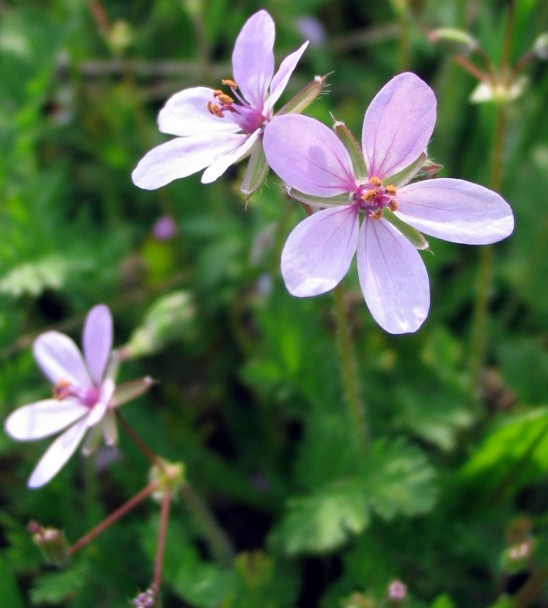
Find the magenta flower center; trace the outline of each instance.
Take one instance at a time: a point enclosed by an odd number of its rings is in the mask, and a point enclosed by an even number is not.
[[[227,112],[231,113],[231,117],[234,122],[239,125],[242,130],[249,134],[253,133],[258,129],[263,127],[270,118],[266,116],[260,111],[249,104],[237,91],[237,85],[234,81],[227,79],[223,79],[222,84],[230,87],[233,97],[227,94],[220,89],[213,90],[213,100],[207,103],[207,108],[209,112],[220,119],[224,118]]]
[[[82,404],[90,408],[92,408],[99,401],[100,392],[98,388],[93,386],[87,387],[83,387],[75,386],[67,380],[61,379],[53,386],[53,397],[58,400],[63,400],[69,397],[74,397]]]
[[[383,210],[387,207],[394,212],[397,208],[397,202],[395,198],[397,192],[395,187],[392,185],[383,186],[381,178],[374,176],[369,178],[367,182],[358,185],[356,190],[353,195],[354,204],[360,209],[369,217],[373,219],[379,219],[382,215]]]

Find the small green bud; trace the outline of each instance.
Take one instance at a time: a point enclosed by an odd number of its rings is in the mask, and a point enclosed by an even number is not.
[[[522,542],[517,543],[506,548],[502,554],[501,559],[501,566],[504,571],[509,574],[515,574],[529,569],[531,562],[533,550],[533,542],[530,540],[525,540]]]
[[[185,484],[185,478],[186,468],[183,462],[172,463],[164,459],[159,459],[159,463],[151,468],[149,475],[149,480],[151,483],[156,482],[160,482],[158,489],[152,494],[152,498],[158,502],[162,501],[165,491],[169,491],[171,495],[174,495],[181,485]]]
[[[513,101],[519,98],[524,92],[528,80],[525,75],[514,80],[508,84],[500,82],[480,82],[471,94],[470,99],[471,103],[486,103],[505,104]]]
[[[251,196],[262,184],[268,172],[269,168],[261,141],[257,141],[253,146],[246,170],[243,182],[242,181],[241,190],[244,194],[247,202]]]
[[[107,43],[114,54],[119,55],[123,54],[131,45],[133,42],[133,32],[129,23],[124,20],[116,20],[110,29],[107,36]]]
[[[123,358],[132,358],[152,354],[159,351],[173,341],[179,338],[187,338],[193,335],[195,329],[196,311],[190,292],[180,290],[167,295],[156,301],[148,311],[142,324],[134,330],[128,343],[119,350]]]
[[[28,529],[32,536],[32,540],[40,550],[46,561],[50,564],[58,566],[63,566],[67,564],[70,558],[68,550],[69,548],[68,542],[63,531],[52,527],[44,527],[32,520],[28,525]]]
[[[548,32],[542,32],[536,39],[533,45],[532,50],[533,54],[542,60],[548,60]]]
[[[429,40],[434,43],[442,46],[452,53],[457,53],[467,55],[476,51],[479,47],[478,41],[466,31],[454,28],[440,28],[429,32]]]

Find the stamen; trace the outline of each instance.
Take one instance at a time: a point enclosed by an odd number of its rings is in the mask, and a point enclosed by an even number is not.
[[[233,98],[226,94],[221,92],[220,94],[216,96],[218,98],[222,105],[230,105],[234,102]]]
[[[396,211],[398,208],[398,204],[396,200],[394,199],[393,199],[389,202],[388,206],[391,211]]]
[[[224,117],[224,113],[222,112],[217,104],[213,104],[210,100],[207,103],[207,108],[210,113],[218,117],[222,118]]]
[[[386,185],[385,188],[386,193],[392,196],[395,196],[397,192],[395,186],[391,185]]]
[[[54,399],[59,400],[63,400],[70,395],[70,388],[71,384],[68,380],[60,379],[53,387],[52,391]]]
[[[233,80],[229,79],[224,79],[220,82],[225,86],[229,86],[232,89],[237,89],[238,87],[238,86]]]
[[[370,218],[375,220],[380,219],[380,218],[382,215],[382,209],[376,208],[378,209],[372,210],[369,214],[369,216]]]
[[[373,185],[374,186],[378,187],[382,185],[382,180],[378,177],[374,176],[369,178],[369,183]]]
[[[371,189],[369,190],[368,190],[362,194],[361,199],[365,202],[370,202],[374,200],[377,195],[378,194],[376,190],[372,189]]]

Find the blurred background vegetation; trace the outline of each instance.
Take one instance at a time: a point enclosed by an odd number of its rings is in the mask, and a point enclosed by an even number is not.
[[[334,115],[359,135],[365,108],[378,89],[396,73],[412,69],[433,87],[438,99],[438,120],[429,152],[444,167],[440,174],[490,185],[496,104],[469,101],[478,82],[452,59],[455,48],[433,43],[427,33],[444,26],[469,31],[496,66],[501,58],[509,4],[501,0],[299,0],[131,0],[3,0],[0,5],[0,413],[3,420],[15,407],[46,397],[49,390],[31,355],[32,340],[52,327],[78,338],[86,312],[94,303],[108,303],[115,318],[115,346],[131,345],[133,356],[121,367],[121,380],[149,374],[159,381],[151,392],[123,409],[127,419],[157,454],[185,463],[188,482],[207,505],[234,547],[235,559],[218,556],[190,503],[183,495],[172,509],[164,574],[163,605],[167,608],[314,608],[546,606],[542,591],[547,566],[548,378],[548,140],[546,63],[536,57],[524,68],[517,96],[507,105],[501,192],[513,207],[517,223],[513,237],[495,246],[485,360],[479,401],[470,402],[466,384],[480,249],[430,240],[433,255],[424,255],[431,281],[432,305],[428,320],[416,335],[388,336],[370,318],[353,271],[346,282],[359,379],[372,433],[372,447],[365,461],[357,460],[341,388],[331,295],[303,301],[289,296],[279,277],[279,255],[285,239],[304,211],[286,199],[273,174],[247,205],[239,191],[243,164],[213,184],[202,187],[198,174],[152,193],[132,185],[131,171],[146,151],[168,138],[157,131],[156,114],[170,94],[194,85],[215,86],[231,75],[230,54],[241,25],[258,8],[267,8],[277,24],[277,61],[308,39],[312,41],[285,94],[290,97],[316,75],[330,73],[327,91],[306,112],[330,124]],[[46,488],[29,492],[24,483],[46,444],[17,444],[0,434],[0,604],[9,608],[29,606],[121,607],[151,580],[159,509],[153,501],[142,505],[78,554],[65,570],[45,566],[25,527],[31,518],[64,529],[72,542],[146,484],[148,463],[123,434],[119,452],[101,451],[88,461],[76,456]],[[509,59],[515,65],[548,26],[548,6],[544,0],[516,0]],[[408,587],[403,602],[387,597],[389,584],[397,579]]]

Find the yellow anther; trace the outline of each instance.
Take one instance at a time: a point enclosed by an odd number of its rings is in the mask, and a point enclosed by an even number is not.
[[[397,201],[393,199],[393,201],[392,199],[388,205],[388,206],[391,211],[395,211],[398,209],[398,205]]]
[[[238,87],[238,86],[233,80],[229,79],[224,79],[221,81],[223,86],[228,86],[233,89],[237,89]]]
[[[370,189],[363,193],[361,197],[362,200],[368,202],[372,202],[370,201],[374,200],[377,195],[377,191],[373,189]]]
[[[69,396],[70,392],[69,390],[71,385],[69,381],[61,379],[54,385],[52,391],[54,399],[58,400],[62,400]]]
[[[217,98],[219,95],[223,94],[223,91],[220,89],[217,89],[213,90],[213,96]]]
[[[375,209],[370,213],[369,217],[376,220],[380,218],[382,215],[382,209]]]
[[[382,185],[382,180],[378,177],[374,176],[370,178],[369,179],[369,183],[377,187]]]
[[[207,108],[210,113],[218,117],[222,118],[224,117],[224,113],[222,112],[217,104],[213,104],[210,100],[207,103]]]
[[[397,192],[395,186],[391,185],[386,185],[385,188],[386,193],[392,196],[395,196]]]
[[[229,105],[233,103],[234,99],[228,95],[223,93],[222,93],[217,96],[222,105]]]

